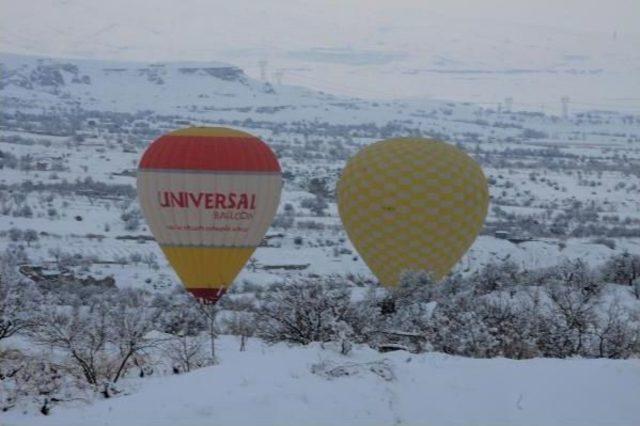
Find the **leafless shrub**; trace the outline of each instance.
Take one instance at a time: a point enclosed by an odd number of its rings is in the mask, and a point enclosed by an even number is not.
[[[311,342],[328,342],[340,336],[339,324],[344,322],[350,309],[349,292],[344,286],[330,278],[325,280],[313,279],[290,283],[285,286],[280,286],[267,293],[256,312],[256,318],[259,324],[258,331],[259,336],[270,342],[286,341],[294,343],[307,344]]]
[[[632,254],[628,252],[624,252],[624,253],[611,257],[605,264],[602,270],[604,279],[613,282],[621,284],[632,285],[635,280],[640,278],[640,255]]]
[[[175,374],[187,372],[192,370],[209,364],[205,355],[203,338],[199,335],[191,335],[184,333],[180,333],[175,335],[169,340],[163,344],[163,352],[168,359],[172,362],[173,371]]]

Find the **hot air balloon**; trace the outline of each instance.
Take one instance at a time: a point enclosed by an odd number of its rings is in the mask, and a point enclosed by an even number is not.
[[[447,274],[472,244],[482,227],[488,209],[488,185],[480,166],[469,156],[455,147],[440,141],[420,138],[396,138],[375,143],[364,148],[348,161],[337,186],[339,212],[349,238],[366,263],[384,286],[397,286],[404,271],[426,270],[438,281]]]
[[[279,203],[282,184],[281,170],[276,157],[269,147],[259,139],[247,133],[222,127],[194,127],[175,131],[162,136],[153,142],[144,153],[139,165],[137,180],[138,195],[143,214],[156,240],[188,291],[205,302],[215,303],[226,291],[261,241],[271,223]]]

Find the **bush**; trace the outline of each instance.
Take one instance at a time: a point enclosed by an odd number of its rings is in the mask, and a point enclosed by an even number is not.
[[[345,329],[349,328],[345,321],[351,307],[350,302],[350,292],[343,284],[331,279],[310,279],[272,287],[256,311],[256,316],[259,326],[257,331],[259,336],[269,342],[277,342],[282,341],[303,344],[314,342],[326,342],[341,338],[344,334]]]
[[[611,250],[615,250],[616,247],[616,243],[614,239],[603,237],[596,237],[598,238],[594,238],[591,242],[595,244],[601,244],[611,249]]]
[[[387,289],[363,281],[352,296],[353,281],[338,277],[304,278],[263,287],[246,283],[232,291],[217,305],[201,305],[181,288],[170,294],[150,294],[142,290],[40,282],[36,285],[24,281],[16,267],[27,260],[23,251],[13,248],[0,257],[0,340],[17,335],[48,348],[40,358],[31,358],[14,350],[1,353],[0,407],[8,410],[21,398],[37,399],[42,412],[48,411],[62,388],[69,385],[108,397],[117,390],[114,384],[137,368],[141,376],[147,374],[150,365],[165,361],[177,374],[216,362],[214,341],[220,329],[240,337],[240,349],[244,349],[248,336],[256,335],[270,343],[283,342],[306,345],[312,342],[330,343],[346,355],[354,343],[366,344],[381,351],[403,349],[415,352],[431,350],[469,357],[505,357],[519,359],[538,357],[564,358],[574,356],[620,358],[640,356],[640,305],[632,298],[618,302],[604,284],[603,277],[632,269],[634,256],[626,253],[612,257],[602,270],[595,270],[581,261],[566,261],[557,266],[536,271],[526,271],[509,262],[491,265],[469,276],[452,275],[436,285],[425,271],[411,271],[404,273],[398,287]],[[67,264],[60,249],[51,252],[61,264]],[[618,281],[627,286],[628,273]],[[152,265],[156,260],[150,257],[141,259]]]
[[[603,278],[608,281],[632,286],[634,281],[640,277],[640,256],[631,254],[628,252],[624,252],[624,253],[611,257],[605,264],[602,270]]]
[[[310,209],[309,210],[317,216],[321,217],[325,215],[325,211],[329,206],[324,196],[317,194],[315,198],[306,198],[301,201],[301,207]]]

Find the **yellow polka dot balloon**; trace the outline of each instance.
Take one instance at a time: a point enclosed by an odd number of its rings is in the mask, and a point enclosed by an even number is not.
[[[442,279],[453,267],[469,248],[482,228],[488,209],[488,187],[486,179],[478,163],[456,147],[440,141],[421,138],[396,138],[375,143],[362,149],[347,164],[337,185],[339,212],[350,240],[372,271],[384,286],[397,286],[403,271],[428,270],[436,281]]]

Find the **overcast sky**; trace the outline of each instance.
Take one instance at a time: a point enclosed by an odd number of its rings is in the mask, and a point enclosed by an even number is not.
[[[408,1],[338,0],[334,1],[250,0],[0,0],[0,49],[6,51],[59,55],[106,57],[118,56],[116,49],[156,48],[161,44],[171,47],[161,55],[178,55],[186,50],[193,59],[197,59],[197,37],[209,34],[224,35],[226,43],[238,48],[256,48],[266,39],[273,45],[286,44],[297,47],[350,45],[353,40],[366,38],[367,31],[386,26],[427,26],[447,18],[463,24],[522,23],[563,28],[567,30],[625,34],[639,31],[637,25],[640,20],[640,0],[418,0]]]

